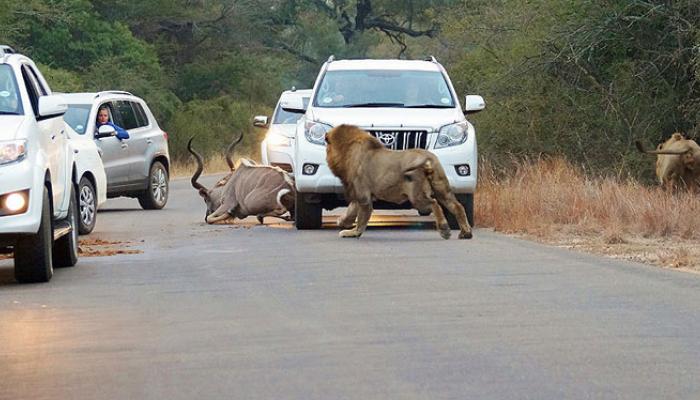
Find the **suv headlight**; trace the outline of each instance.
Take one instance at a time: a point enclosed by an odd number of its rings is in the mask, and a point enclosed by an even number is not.
[[[325,145],[325,136],[332,128],[331,126],[323,123],[317,122],[309,121],[305,123],[305,128],[304,132],[307,140],[312,143],[320,145]]]
[[[290,146],[291,142],[290,138],[281,134],[275,133],[268,133],[266,136],[267,142],[269,146],[278,147],[282,146],[286,147]]]
[[[11,141],[0,141],[0,165],[20,161],[26,156],[26,148],[27,140],[13,140]]]
[[[460,123],[451,124],[440,128],[437,140],[435,145],[435,149],[443,148],[461,144],[467,140],[467,136],[468,130],[466,122],[458,122]]]

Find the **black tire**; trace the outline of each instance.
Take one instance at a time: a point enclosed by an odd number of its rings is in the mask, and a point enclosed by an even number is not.
[[[79,234],[84,235],[91,233],[95,227],[97,215],[97,196],[94,186],[88,178],[82,177],[79,184],[78,189],[79,221]]]
[[[322,207],[320,203],[314,203],[308,202],[309,195],[297,192],[296,196],[294,217],[295,215],[295,225],[298,230],[305,230],[320,229],[322,225]]]
[[[460,204],[464,207],[468,222],[470,227],[474,227],[474,198],[472,193],[467,194],[454,194]],[[461,229],[460,228],[456,218],[443,206],[443,210],[450,227],[450,229],[455,230]]]
[[[79,214],[77,202],[77,197],[74,189],[72,187],[71,191],[69,209],[66,219],[70,224],[71,228],[71,232],[59,238],[54,242],[53,251],[54,264],[56,268],[72,267],[78,262],[78,236]]]
[[[37,233],[20,238],[17,242],[14,251],[15,279],[21,283],[27,283],[46,282],[50,280],[53,274],[52,244],[53,240],[52,216],[50,198],[48,190],[45,186],[43,192],[41,222]]]
[[[155,161],[151,166],[148,179],[148,187],[138,198],[139,203],[143,209],[162,209],[167,203],[169,191],[169,180],[168,171],[161,162]]]

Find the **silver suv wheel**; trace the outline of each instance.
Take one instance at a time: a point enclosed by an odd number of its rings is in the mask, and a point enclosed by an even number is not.
[[[169,181],[168,172],[163,164],[159,161],[155,161],[151,166],[148,179],[148,186],[146,189],[138,198],[140,205],[145,209],[160,209],[164,207],[167,202],[169,193]]]

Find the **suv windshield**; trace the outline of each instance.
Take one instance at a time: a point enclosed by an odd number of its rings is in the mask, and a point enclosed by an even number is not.
[[[304,113],[298,113],[286,111],[279,105],[278,105],[274,115],[273,124],[296,124],[303,114]],[[309,101],[309,97],[301,97],[305,108],[307,106]]]
[[[6,64],[0,64],[0,115],[20,115],[24,113],[21,104],[17,85],[14,74],[10,66]]]
[[[320,84],[313,103],[315,107],[382,107],[415,108],[453,108],[455,103],[448,85],[443,75],[438,71],[377,70],[340,70],[326,72]]]
[[[69,104],[66,112],[63,117],[65,122],[76,132],[81,135],[85,133],[87,128],[87,123],[89,115],[91,109],[91,105],[83,105]]]

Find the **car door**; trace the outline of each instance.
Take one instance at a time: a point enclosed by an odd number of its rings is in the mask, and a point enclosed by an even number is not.
[[[145,158],[148,145],[147,128],[134,102],[126,100],[119,100],[116,105],[123,128],[127,130],[129,134],[129,179],[130,184],[140,184],[145,183],[147,177],[144,173],[145,169]]]
[[[108,192],[112,192],[124,186],[128,183],[129,173],[129,139],[121,140],[115,136],[102,138],[95,138],[96,143],[101,152],[102,158],[107,179]],[[93,126],[96,126],[97,113],[101,107],[107,107],[110,114],[110,121],[120,126],[115,110],[114,102],[103,102],[98,105],[91,118]]]
[[[63,120],[61,116],[44,118],[39,115],[39,97],[43,96],[48,94],[46,88],[44,88],[32,66],[28,64],[23,64],[21,68],[23,80],[27,90],[40,134],[41,145],[47,155],[49,166],[50,175],[53,198],[53,203],[56,207],[60,207],[63,203],[67,180],[66,177],[66,150],[67,146]]]

